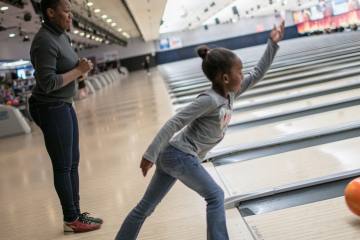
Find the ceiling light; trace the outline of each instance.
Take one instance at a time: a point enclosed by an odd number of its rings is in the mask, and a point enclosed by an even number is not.
[[[99,9],[95,9],[94,12],[97,13],[101,12],[101,10]]]
[[[81,31],[80,36],[84,36],[85,34],[86,33],[82,32]]]
[[[104,14],[103,16],[102,14],[102,19],[106,19],[108,16]]]
[[[112,19],[107,19],[106,22],[111,23],[112,21]]]
[[[73,30],[75,31],[72,33],[77,34],[80,32],[78,30]]]
[[[130,36],[127,32],[123,32],[123,36],[127,37],[125,38],[130,38]]]
[[[11,38],[15,37],[17,35],[14,33],[10,33],[9,36]]]
[[[120,28],[119,27],[118,32],[122,32],[122,30],[124,29]]]
[[[87,33],[86,38],[90,38],[91,36],[92,35],[88,34]]]
[[[88,2],[87,5],[88,6],[90,7],[94,5],[93,4],[92,2]]]
[[[115,23],[112,23],[111,26],[114,27],[118,24]]]
[[[1,11],[5,11],[9,9],[9,7],[5,6],[4,6],[0,8]]]

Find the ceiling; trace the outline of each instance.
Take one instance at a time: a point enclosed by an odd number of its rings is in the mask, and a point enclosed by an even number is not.
[[[206,20],[233,2],[233,0],[185,0],[181,1],[175,0],[168,0],[163,18],[163,23],[160,29],[161,34],[162,33],[178,31],[195,28],[200,25]]]
[[[206,23],[213,23],[216,15],[222,22],[233,16],[232,7],[236,6],[239,12],[240,17],[253,17],[265,15],[274,14],[275,9],[279,11],[284,10],[297,10],[316,3],[320,0],[225,0],[133,0],[88,0],[93,2],[92,10],[99,8],[103,11],[96,15],[102,16],[105,13],[132,37],[141,37],[146,41],[154,40],[159,38],[160,33],[180,31],[197,28]],[[86,2],[87,0],[75,0],[79,2]]]
[[[89,12],[91,16],[90,19],[100,26],[122,38],[135,38],[140,37],[147,41],[158,39],[161,33],[180,31],[197,28],[205,24],[214,24],[217,17],[222,23],[227,21],[235,16],[231,8],[236,6],[239,13],[240,17],[254,17],[263,15],[274,14],[275,9],[279,11],[288,10],[297,10],[316,3],[320,0],[215,0],[109,0],[73,0],[73,9],[79,10],[82,15],[89,17]],[[22,32],[31,33],[35,33],[40,26],[39,18],[36,15],[29,0],[24,0],[26,4],[23,10],[6,4],[0,0],[0,6],[9,6],[9,10],[0,13],[0,26],[14,29],[21,27]],[[26,10],[33,15],[33,20],[30,22],[23,21],[23,15]],[[72,33],[74,39],[80,40],[85,38]],[[8,36],[0,33],[0,39]],[[91,41],[90,38],[84,41]]]
[[[141,37],[146,41],[157,39],[159,35],[160,22],[166,5],[166,0],[118,0],[72,0],[72,9],[93,22],[120,37],[125,38],[134,38]],[[0,12],[0,26],[7,28],[14,27],[13,31],[18,31],[15,29],[21,26],[22,31],[31,35],[36,33],[40,27],[40,19],[36,14],[33,8],[30,0],[23,0],[26,6],[22,9],[7,4],[0,0],[0,7],[5,6],[9,7],[6,11]],[[85,42],[95,42],[90,40],[83,36],[78,36],[82,31],[73,31],[71,34],[73,39],[78,41],[82,40]],[[22,18],[25,11],[30,12],[34,18],[29,22],[24,22]],[[0,33],[0,38],[8,38],[9,33],[4,31]],[[40,2],[40,0],[35,0],[35,2]]]
[[[116,31],[120,28],[123,35],[132,38],[141,37],[146,41],[158,39],[160,23],[163,15],[167,0],[105,0],[74,0],[79,4],[84,6],[90,9],[92,14],[94,14],[98,21],[105,23],[108,19],[112,19],[110,24],[109,22],[107,28],[111,28]],[[91,6],[86,5],[87,2],[92,2]],[[100,12],[95,13],[95,9],[100,9]],[[111,23],[116,23],[116,26],[112,27]],[[107,15],[107,18],[103,19],[103,15]]]
[[[1,32],[0,37],[0,41],[4,40],[9,38],[9,34],[13,33],[19,36],[21,31],[21,35],[30,34],[30,35],[36,33],[40,27],[40,20],[36,15],[33,8],[31,4],[25,5],[23,9],[18,8],[11,5],[0,2],[0,7],[7,7],[8,9],[0,12],[0,26],[7,29],[5,31]],[[23,20],[25,11],[31,13],[33,17],[31,21],[27,22]]]
[[[205,24],[215,24],[215,18],[219,18],[220,22],[224,22],[235,16],[233,12],[232,7],[236,6],[239,13],[240,18],[261,16],[265,15],[274,14],[275,9],[279,11],[290,10],[297,10],[301,8],[318,3],[319,0],[238,0],[184,0],[180,1],[176,0],[168,0],[163,18],[164,22],[160,28],[161,33],[180,31],[189,29],[193,29]]]
[[[164,12],[165,6],[167,1],[165,0],[123,0],[127,5],[131,12],[135,21],[139,28],[142,34],[143,40],[148,41],[158,39],[159,33],[160,23]]]
[[[120,0],[105,0],[107,1],[92,0],[94,4],[90,7],[85,4],[89,1],[81,0],[73,0],[72,9],[93,22],[97,25],[108,30],[110,32],[124,39],[132,37],[136,37],[141,36],[137,30],[135,25]],[[36,13],[30,0],[25,0],[24,8],[19,8],[0,1],[0,7],[7,7],[7,9],[3,11],[0,10],[0,36],[0,40],[9,40],[9,34],[15,34],[14,39],[23,38],[25,35],[32,36],[38,31],[41,25],[40,18]],[[82,44],[97,45],[102,44],[93,39],[87,38],[86,34],[82,36],[80,35],[81,31],[74,29],[69,33],[74,41]],[[23,20],[25,12],[29,12],[32,16],[32,20],[27,22]],[[101,16],[105,14],[109,16],[105,20]],[[99,8],[101,12],[95,13],[95,9]],[[110,23],[106,22],[107,19],[113,19]],[[35,0],[35,2],[40,2],[40,0]],[[109,7],[112,3],[113,8]],[[115,22],[117,26],[113,26]],[[89,11],[91,14],[89,18]]]
[[[308,7],[318,3],[318,0],[273,0],[272,4],[270,4],[269,0],[259,0],[255,1],[249,0],[236,0],[226,8],[222,10],[213,16],[203,23],[203,25],[208,25],[215,24],[216,17],[221,23],[229,21],[235,21],[241,18],[248,18],[261,16],[274,14],[276,10],[280,14],[286,11],[294,11]],[[234,15],[233,10],[235,6],[239,13],[239,16]]]
[[[121,0],[75,0],[78,4],[83,6],[84,8],[89,9],[92,15],[92,18],[96,19],[97,22],[104,25],[104,27],[116,32],[127,35],[130,37],[139,37],[140,34],[137,28],[125,6]],[[85,4],[90,2],[92,3],[91,7]],[[94,12],[99,8],[100,12]]]

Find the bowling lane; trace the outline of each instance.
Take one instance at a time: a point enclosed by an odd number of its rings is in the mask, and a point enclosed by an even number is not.
[[[330,82],[338,80],[336,77],[333,77],[336,73],[340,80],[342,76],[338,73],[343,73],[350,72],[354,71],[359,72],[359,62],[351,63],[342,65],[340,64],[336,67],[322,68],[321,70],[317,69],[312,71],[307,71],[297,74],[293,74],[277,78],[270,80],[264,80],[258,83],[256,88],[251,89],[245,92],[242,96],[244,98],[251,98],[261,95],[266,95],[278,92],[283,92],[284,90],[295,89],[305,85],[315,85],[319,84],[318,81],[325,82],[323,81]],[[176,102],[189,102],[196,98],[200,92],[196,88],[195,90],[191,90],[185,93],[178,94],[178,98],[176,98]],[[328,79],[330,80],[323,80]]]
[[[324,104],[330,104],[334,102],[341,101],[349,99],[356,97],[360,97],[360,89],[354,89],[348,91],[330,94],[311,98],[304,100],[297,101],[288,103],[279,104],[274,106],[261,109],[257,109],[244,112],[235,112],[232,117],[230,124],[235,123],[241,121],[248,121],[260,118],[264,118],[271,115],[284,113],[291,111],[299,110]]]
[[[309,62],[308,65],[310,66],[302,67],[295,67],[289,70],[285,70],[271,74],[271,70],[269,71],[263,81],[258,84],[256,87],[265,85],[274,84],[281,81],[285,81],[282,79],[277,79],[280,77],[286,75],[293,74],[290,76],[296,76],[295,73],[298,74],[301,72],[317,69],[316,72],[318,73],[320,67],[330,67],[329,69],[330,71],[335,69],[334,66],[338,68],[340,64],[346,63],[353,62],[360,59],[360,57],[354,57],[356,56],[360,56],[360,52],[355,54],[349,54],[345,56],[339,56],[335,57],[333,61],[329,59],[322,59],[318,65],[316,62]],[[180,97],[183,95],[189,95],[192,93],[198,93],[199,91],[203,91],[210,87],[211,83],[204,77],[189,80],[181,83],[187,85],[182,87],[178,87],[177,85],[181,86],[181,84],[177,84],[171,85],[171,82],[169,85],[173,88],[170,92],[175,96]],[[270,76],[273,80],[267,80]],[[326,68],[323,72],[327,72]],[[309,71],[305,74],[309,75]]]
[[[353,58],[357,58],[360,53],[360,46],[340,50],[329,53],[323,53],[323,56],[320,56],[317,58],[312,55],[311,59],[305,59],[302,61],[292,59],[286,60],[282,66],[276,66],[279,59],[276,57],[276,63],[273,63],[271,67],[268,72],[268,76],[274,77],[278,75],[282,75],[290,73],[295,70],[300,71],[305,70],[309,68],[320,67],[325,67],[330,64],[337,62],[343,63],[348,62]],[[183,84],[196,78],[200,79],[205,77],[202,72],[198,67],[199,63],[192,65],[192,73],[184,73],[181,79],[168,78],[168,81],[170,84],[175,86]],[[254,63],[250,65],[244,65],[243,71],[246,73],[254,67]],[[199,66],[201,68],[201,62]]]
[[[319,83],[319,85],[315,85],[306,87],[298,87],[297,89],[284,91],[285,92],[279,92],[265,96],[253,96],[253,98],[245,98],[245,99],[241,97],[235,101],[233,108],[235,112],[244,112],[249,111],[255,109],[259,109],[276,105],[284,103],[291,102],[299,101],[305,99],[319,96],[323,95],[323,96],[338,92],[350,91],[348,90],[359,88],[360,84],[360,78],[348,75],[348,77],[339,77],[339,80],[335,80],[332,84],[326,83]],[[181,110],[181,109],[189,104],[188,102],[184,103],[173,103],[173,107],[176,112]]]
[[[315,65],[301,71],[295,69],[276,74],[279,75],[268,80],[266,76],[262,81],[258,83],[256,87],[247,92],[253,94],[253,93],[271,91],[271,89],[276,89],[283,86],[289,86],[295,83],[308,82],[314,81],[314,77],[321,76],[330,75],[339,71],[352,68],[357,68],[359,65],[360,56],[356,58],[348,59],[334,63],[326,63],[326,66],[320,66],[318,67]],[[173,84],[169,85],[172,93],[177,99],[182,101],[186,100],[190,100],[194,98],[201,92],[205,90],[210,87],[211,83],[204,77],[202,78],[197,78],[182,82],[182,83],[174,85]]]
[[[228,192],[232,196],[261,192],[266,189],[271,189],[286,185],[323,177],[347,171],[355,170],[360,168],[360,161],[357,159],[360,154],[360,137],[358,137],[311,147],[273,155],[236,163],[218,166],[216,168],[219,176]]]
[[[315,56],[322,56],[324,55],[338,52],[339,54],[343,51],[349,49],[358,47],[358,41],[353,39],[347,42],[341,41],[341,43],[332,43],[328,45],[324,45],[324,41],[319,41],[319,46],[316,46],[316,41],[315,43],[313,38],[311,44],[312,48],[305,47],[299,50],[299,44],[298,42],[294,48],[292,41],[282,42],[280,50],[277,55],[276,61],[285,61],[286,64],[291,59],[293,60],[295,56],[297,59],[302,58],[307,59],[311,58]],[[171,80],[175,81],[184,79],[184,74],[185,75],[199,76],[194,70],[194,64],[201,64],[200,57],[174,63],[165,64],[160,66],[160,70]],[[254,65],[260,56],[265,45],[253,47],[233,51],[242,58],[245,64]],[[308,43],[303,46],[309,45]],[[309,56],[309,51],[311,53]]]
[[[280,121],[273,123],[244,129],[240,129],[235,126],[228,129],[223,141],[218,144],[214,149],[214,151],[219,150],[224,147],[227,147],[242,144],[265,142],[288,135],[323,128],[335,127],[341,124],[344,124],[355,121],[360,121],[360,106],[353,106],[327,112],[310,115],[293,119]]]
[[[254,240],[250,231],[247,225],[244,220],[239,213],[239,211],[235,208],[231,208],[233,209],[227,209],[226,212],[226,216],[227,226],[229,234],[229,238],[232,240]]]
[[[277,58],[268,72],[268,76],[273,78],[277,76],[281,76],[294,72],[299,72],[310,68],[314,69],[316,67],[325,67],[329,65],[334,64],[335,61],[339,61],[339,63],[345,62],[349,62],[350,59],[359,56],[359,46],[355,46],[350,48],[342,49],[324,53],[317,57],[312,54],[310,59],[309,56],[304,56],[304,59],[295,58],[297,60],[291,59],[285,61],[281,61]],[[199,69],[201,64],[197,63],[192,65],[189,71],[189,66],[180,79],[176,78],[168,78],[169,85],[173,88],[173,87],[177,87],[186,86],[191,83],[197,83],[193,81],[195,78],[200,82],[206,81],[205,77]],[[254,64],[244,64],[244,69],[242,70],[246,73],[253,68]],[[281,65],[280,62],[284,62]]]
[[[289,98],[296,95],[302,94],[306,94],[314,92],[318,92],[339,87],[341,87],[352,84],[356,84],[360,83],[360,77],[340,77],[345,73],[332,74],[334,78],[338,77],[340,79],[336,80],[322,83],[309,86],[294,88],[296,89],[287,90],[264,95],[262,96],[257,96],[249,97],[245,99],[239,98],[234,104],[234,109],[245,107],[249,105],[260,104],[285,98]],[[316,80],[324,77],[320,76],[313,79]],[[357,69],[353,71],[358,71]]]
[[[250,229],[253,229],[253,232],[257,239],[276,240],[330,240],[351,240],[360,239],[359,219],[348,210],[343,197],[336,198],[286,209],[265,214],[246,217],[245,220],[248,224]]]
[[[286,71],[286,73],[278,77],[268,80],[263,80],[258,83],[257,86],[263,86],[260,88],[262,89],[266,89],[267,87],[266,85],[274,84],[279,85],[283,83],[291,83],[300,79],[303,80],[313,80],[314,75],[315,76],[329,74],[340,71],[346,69],[356,68],[359,67],[359,62],[355,62],[359,60],[360,60],[360,57],[355,58],[351,59],[355,61],[348,60],[340,61],[342,62],[337,62],[335,67],[333,64],[326,64],[326,66],[319,66],[318,68],[310,70],[309,69],[299,72],[294,73],[293,71]],[[257,90],[258,89],[253,89],[253,91]]]

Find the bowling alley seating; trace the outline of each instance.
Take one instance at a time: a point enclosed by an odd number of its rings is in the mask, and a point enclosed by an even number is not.
[[[4,137],[16,135],[21,134],[26,134],[31,132],[31,129],[27,122],[21,113],[17,108],[10,106],[4,105],[0,105],[0,137]]]

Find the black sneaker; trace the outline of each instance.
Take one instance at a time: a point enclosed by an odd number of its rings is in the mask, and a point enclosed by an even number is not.
[[[93,217],[92,217],[90,213],[86,212],[82,213],[81,213],[79,217],[80,220],[82,220],[90,222],[97,224],[103,224],[103,220],[101,218]]]

